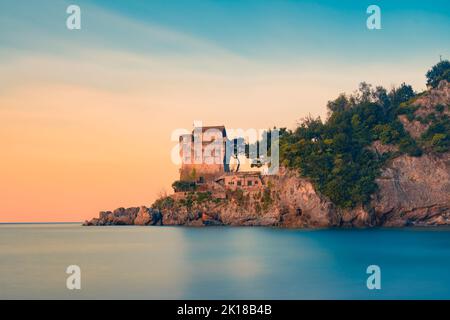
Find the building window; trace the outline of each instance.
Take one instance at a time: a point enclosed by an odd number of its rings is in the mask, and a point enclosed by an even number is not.
[[[239,180],[237,183],[238,186],[241,186],[242,184],[241,180],[240,182]]]
[[[250,186],[252,186],[252,182],[250,179],[248,182],[247,180],[247,185]]]

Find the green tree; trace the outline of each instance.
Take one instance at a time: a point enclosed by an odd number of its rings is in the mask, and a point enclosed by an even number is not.
[[[450,61],[448,60],[443,60],[438,63],[431,68],[426,74],[427,82],[427,84],[432,86],[433,88],[437,87],[440,81],[442,80],[446,80],[450,82]]]
[[[341,94],[334,100],[330,101],[327,103],[327,107],[330,113],[337,112],[341,112],[346,110],[350,108],[351,106],[350,102],[346,95],[345,94]]]
[[[411,85],[405,84],[407,83],[402,83],[399,88],[395,88],[390,91],[389,96],[391,103],[392,107],[397,107],[402,103],[408,102],[410,100],[415,97],[415,93]]]

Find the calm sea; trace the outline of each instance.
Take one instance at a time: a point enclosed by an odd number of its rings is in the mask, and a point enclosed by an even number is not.
[[[82,227],[77,224],[4,224],[0,226],[0,299],[28,298],[89,299],[93,298],[160,299],[365,299],[397,298],[406,299],[424,298],[450,299],[450,229],[409,229],[347,230],[324,230],[314,231],[261,228],[229,228],[222,227],[200,228],[166,227]],[[81,290],[67,290],[66,285],[66,267],[77,264],[81,269]],[[366,268],[370,265],[378,265],[381,269],[381,290],[368,290]]]

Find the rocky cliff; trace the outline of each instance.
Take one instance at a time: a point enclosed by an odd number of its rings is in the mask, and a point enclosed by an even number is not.
[[[93,218],[92,220],[84,222],[84,225],[89,226],[97,226],[101,225],[105,226],[112,225],[153,225],[162,224],[162,215],[160,211],[145,207],[146,206],[140,206],[142,207],[120,208],[113,211],[101,211],[98,218]]]
[[[279,175],[263,177],[264,188],[256,191],[226,190],[224,197],[216,198],[214,193],[206,192],[193,192],[181,196],[170,196],[158,200],[151,207],[129,208],[120,208],[112,212],[101,212],[99,217],[85,223],[87,225],[153,225],[157,224],[198,226],[213,225],[256,226],[274,226],[300,228],[348,227],[396,226],[426,226],[450,224],[450,152],[441,153],[425,152],[421,157],[413,157],[403,154],[392,157],[385,165],[376,181],[378,188],[367,205],[345,210],[337,207],[328,199],[318,193],[311,182],[295,171],[282,169]],[[438,88],[429,91],[413,102],[416,107],[414,114],[423,118],[432,113],[438,105],[447,107],[441,113],[450,114],[450,83],[442,81]],[[403,115],[398,118],[412,137],[417,138],[427,129],[427,125],[415,119],[409,119]],[[398,152],[397,146],[385,145],[376,140],[371,147],[378,154]]]

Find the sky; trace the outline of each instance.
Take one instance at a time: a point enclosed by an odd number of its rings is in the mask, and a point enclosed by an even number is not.
[[[354,1],[190,0],[155,1],[119,0],[44,0],[40,1],[0,0],[0,218],[0,222],[81,221],[97,215],[99,211],[132,206],[149,205],[160,195],[171,191],[170,185],[178,176],[178,166],[171,161],[171,153],[176,143],[170,139],[173,131],[180,128],[191,129],[193,122],[200,120],[206,125],[224,125],[229,128],[266,128],[274,126],[293,128],[306,115],[326,117],[326,103],[342,92],[352,93],[362,81],[389,88],[407,81],[418,91],[425,89],[425,72],[442,57],[450,58],[450,1]],[[81,7],[81,30],[68,30],[66,9],[71,3]],[[381,30],[367,30],[367,6],[375,4],[381,8]]]

